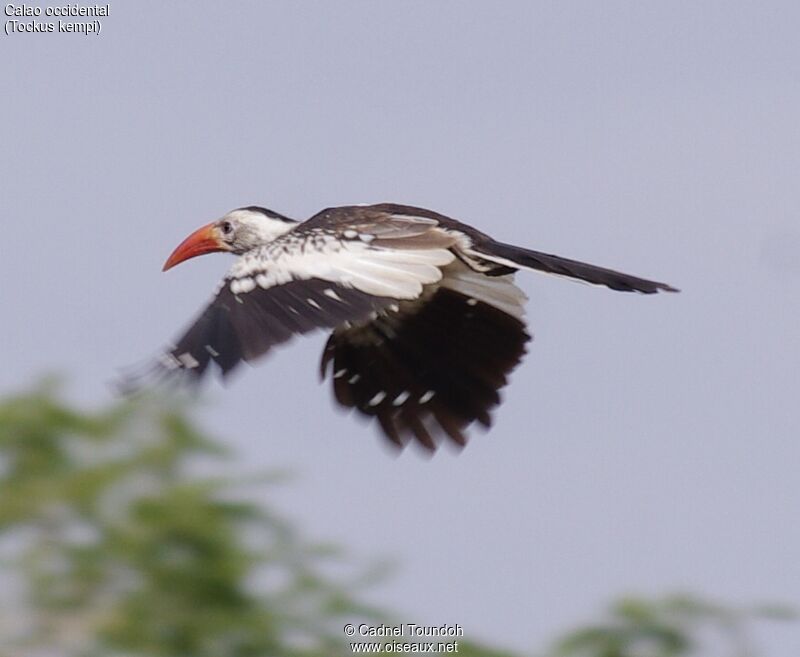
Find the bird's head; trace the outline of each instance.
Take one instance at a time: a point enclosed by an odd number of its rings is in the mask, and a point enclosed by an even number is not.
[[[256,206],[251,206],[231,211],[218,220],[201,227],[188,236],[172,253],[163,266],[163,272],[188,259],[213,252],[229,252],[235,254],[241,254],[271,241],[292,229],[296,222],[273,211]]]

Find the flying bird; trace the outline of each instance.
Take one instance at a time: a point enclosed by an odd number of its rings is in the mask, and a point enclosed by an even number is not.
[[[411,206],[386,203],[327,208],[302,223],[257,205],[236,209],[189,235],[166,260],[164,271],[190,258],[213,252],[227,252],[239,256],[220,284],[211,302],[155,365],[159,376],[180,374],[194,381],[215,368],[225,378],[242,362],[253,362],[293,336],[319,329],[332,330],[321,357],[320,376],[331,376],[336,402],[376,420],[385,436],[399,448],[414,440],[432,452],[447,437],[460,447],[466,443],[466,428],[476,422],[488,428],[509,374],[519,363],[530,339],[524,319],[525,294],[514,284],[514,274],[522,269],[563,276],[616,290],[648,294],[678,291],[669,285],[601,267],[499,242],[477,229],[433,211]]]

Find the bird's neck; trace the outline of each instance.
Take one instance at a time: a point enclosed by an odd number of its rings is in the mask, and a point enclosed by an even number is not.
[[[287,233],[297,226],[297,222],[288,222],[275,219],[268,219],[270,220],[260,221],[255,225],[250,226],[247,237],[245,241],[250,243],[251,248],[268,243]]]

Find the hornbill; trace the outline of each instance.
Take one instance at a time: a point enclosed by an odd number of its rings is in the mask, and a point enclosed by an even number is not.
[[[677,292],[672,286],[601,267],[499,242],[472,227],[430,210],[393,203],[328,208],[301,223],[259,206],[240,207],[189,235],[164,263],[164,271],[192,257],[213,252],[229,252],[239,256],[219,286],[211,302],[174,345],[154,364],[159,376],[180,374],[195,382],[214,365],[225,378],[241,361],[252,362],[294,335],[318,329],[332,329],[321,359],[320,376],[331,375],[336,402],[377,420],[385,436],[400,448],[413,439],[432,452],[445,436],[461,447],[466,443],[465,429],[474,422],[490,427],[490,411],[500,403],[499,391],[523,355],[530,337],[523,318],[526,296],[514,283],[514,274],[519,268],[563,276],[618,290],[644,293]]]

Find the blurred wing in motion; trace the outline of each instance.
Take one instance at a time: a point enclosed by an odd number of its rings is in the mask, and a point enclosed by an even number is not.
[[[508,381],[508,375],[520,361],[530,338],[522,318],[524,296],[508,276],[490,278],[470,271],[459,262],[446,269],[444,281],[417,300],[389,306],[370,322],[337,329],[331,336],[323,354],[321,372],[332,376],[334,394],[338,403],[377,420],[386,436],[400,448],[413,438],[432,452],[445,436],[461,447],[466,444],[465,429],[475,421],[488,428],[491,424],[490,411],[500,403],[499,391]]]

